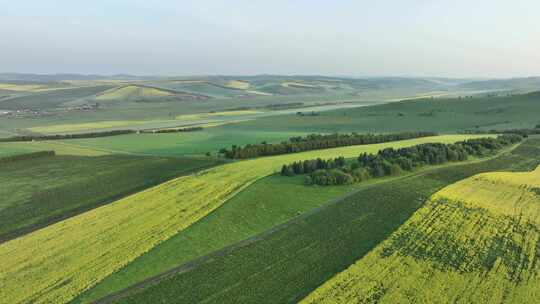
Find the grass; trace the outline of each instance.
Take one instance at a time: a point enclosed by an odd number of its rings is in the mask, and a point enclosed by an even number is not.
[[[6,99],[2,100],[0,103],[0,109],[14,110],[23,108],[42,109],[51,109],[61,107],[66,103],[76,100],[85,100],[92,101],[95,95],[113,87],[109,85],[97,85],[95,86],[72,88],[66,88],[51,90],[40,92],[34,92],[33,94]]]
[[[535,189],[540,188],[540,167],[534,171],[517,173],[501,172],[479,174],[446,187],[432,196],[426,205],[415,213],[404,225],[373,251],[350,267],[324,284],[305,299],[304,303],[348,303],[352,301],[386,303],[424,303],[428,302],[447,303],[535,303],[540,295],[539,260],[538,249],[540,245],[540,197]]]
[[[3,288],[9,291],[1,295],[0,301],[26,302],[30,301],[47,302],[64,302],[68,301],[141,255],[203,218],[235,194],[258,179],[277,171],[282,164],[302,159],[340,155],[353,158],[362,152],[375,152],[384,147],[400,147],[413,145],[425,142],[454,142],[471,136],[455,136],[432,137],[381,144],[348,147],[308,152],[236,162],[206,170],[197,174],[178,178],[101,207],[63,221],[0,245],[0,279],[3,283]]]
[[[470,129],[484,129],[529,128],[540,122],[536,114],[540,109],[540,93],[506,97],[478,97],[466,99],[433,99],[411,100],[367,107],[321,112],[319,116],[312,117],[308,116],[286,115],[268,117],[224,127],[233,133],[235,129],[249,129],[264,131],[330,132],[394,132],[428,130],[438,132],[455,132]]]
[[[0,89],[14,91],[36,91],[47,88],[47,86],[43,84],[18,84],[4,83],[0,83]]]
[[[259,143],[265,140],[269,142],[280,141],[287,139],[292,136],[302,135],[305,133],[289,132],[260,132],[238,131],[234,133],[229,133],[219,127],[214,127],[195,132],[190,132],[166,134],[133,134],[120,136],[70,140],[64,142],[74,145],[91,149],[95,149],[154,155],[170,156],[187,155],[201,155],[207,152],[211,152],[215,153],[221,148],[226,147],[230,147],[232,139],[237,144]]]
[[[253,110],[236,110],[234,111],[211,112],[210,113],[188,114],[176,116],[176,119],[181,120],[197,120],[214,118],[218,118],[224,116],[239,116],[257,114],[263,113],[261,111]]]
[[[115,88],[108,90],[100,94],[96,98],[96,100],[105,100],[128,99],[133,98],[154,97],[158,97],[169,96],[173,95],[171,92],[151,87],[144,87],[133,85],[126,86]]]
[[[0,143],[0,157],[10,156],[20,154],[42,151],[55,151],[59,155],[67,155],[90,156],[99,156],[109,154],[109,152],[99,150],[89,147],[84,147],[70,144],[69,142],[51,141],[37,141],[33,142],[4,142]]]
[[[170,301],[186,303],[294,303],[368,253],[406,222],[423,204],[426,198],[447,185],[477,173],[503,169],[522,170],[539,164],[540,140],[526,142],[510,153],[491,160],[438,169],[421,175],[397,180],[366,188],[343,200],[326,206],[316,211],[297,218],[258,237],[221,250],[211,255],[192,262],[161,278],[154,280],[143,289],[127,291],[125,298],[116,298],[116,303],[157,303]]]
[[[134,125],[139,125],[144,124],[149,122],[147,121],[132,121],[129,120],[125,121],[98,121],[90,123],[68,124],[61,124],[48,126],[38,127],[34,127],[29,129],[30,131],[35,132],[48,134],[69,133],[79,132],[87,130],[95,130],[113,128],[122,128],[120,127],[128,128]]]
[[[98,157],[64,156],[47,157],[9,163],[1,165],[0,176],[0,196],[4,198],[0,203],[0,241],[5,241],[61,220],[65,218],[96,207],[178,176],[192,172],[197,169],[208,167],[216,163],[210,160],[187,158],[176,158],[146,157],[123,155],[110,155]]]

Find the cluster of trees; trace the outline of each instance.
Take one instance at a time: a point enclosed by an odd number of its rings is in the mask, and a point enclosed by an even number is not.
[[[309,160],[300,161],[289,164],[283,165],[281,171],[281,175],[288,176],[292,176],[300,174],[309,174],[322,169],[326,170],[329,169],[341,168],[341,167],[345,166],[345,157],[338,157],[334,159],[325,160],[320,158]]]
[[[372,178],[397,175],[405,171],[410,171],[418,167],[467,160],[469,156],[484,156],[511,144],[517,143],[522,140],[522,135],[506,134],[493,138],[483,138],[467,140],[453,144],[429,143],[398,149],[388,148],[381,150],[376,154],[362,153],[355,162],[347,164],[343,157],[325,161],[320,159],[300,161],[282,167],[281,174],[285,176],[292,176],[298,174],[306,174],[306,184],[329,185],[337,185],[350,184],[363,181]]]
[[[6,138],[1,138],[0,142],[18,142],[23,141],[46,140],[53,140],[70,139],[91,138],[111,136],[129,134],[135,133],[135,130],[111,130],[113,131],[95,132],[86,133],[70,134],[65,134],[43,135],[28,135],[18,136]]]
[[[286,141],[281,143],[271,144],[266,143],[256,144],[249,144],[243,147],[234,145],[230,150],[226,148],[222,148],[219,152],[228,158],[235,159],[242,159],[265,156],[293,153],[312,150],[332,148],[345,146],[369,144],[380,143],[401,140],[437,135],[436,133],[430,132],[403,132],[405,133],[387,134],[365,134],[363,135],[354,133],[350,134],[333,134],[327,135],[317,134],[313,134],[303,137],[293,137]]]
[[[190,132],[203,130],[203,127],[199,127],[188,127],[184,128],[168,129],[155,130],[147,131],[141,131],[141,133],[167,133],[186,132]]]
[[[12,162],[31,159],[46,157],[55,156],[55,151],[40,151],[38,152],[28,153],[0,158],[0,164],[10,163]]]

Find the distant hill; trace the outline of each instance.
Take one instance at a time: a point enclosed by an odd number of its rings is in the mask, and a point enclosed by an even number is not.
[[[149,79],[154,78],[150,76],[143,77],[130,75],[120,74],[116,75],[108,76],[93,74],[40,74],[18,73],[0,73],[0,81],[11,82],[56,82],[66,80],[86,80],[86,81],[110,79],[136,80]]]
[[[540,90],[540,77],[528,77],[526,78],[497,79],[488,80],[474,81],[460,84],[459,87],[464,89],[481,90],[497,90],[501,89],[514,90]]]

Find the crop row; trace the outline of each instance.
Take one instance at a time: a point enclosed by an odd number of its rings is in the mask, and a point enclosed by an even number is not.
[[[300,300],[323,283],[365,255],[394,232],[421,207],[429,196],[449,184],[478,173],[504,169],[527,169],[540,163],[538,149],[540,141],[533,142],[529,140],[511,152],[490,160],[437,169],[418,176],[405,178],[369,187],[341,201],[327,205],[319,210],[299,217],[259,237],[222,250],[169,272],[164,276],[154,278],[153,283],[119,293],[104,300],[122,303],[168,302],[199,303],[292,303]]]
[[[540,168],[534,171],[521,173],[501,172],[479,174],[446,187],[432,196],[428,204],[417,212],[396,232],[369,254],[324,284],[306,298],[303,303],[348,303],[352,301],[386,303],[418,302],[461,303],[534,303],[540,294],[540,279],[537,275],[540,270],[540,255],[537,251],[540,246],[540,196],[530,190],[540,186]]]
[[[431,137],[390,143],[332,149],[250,160],[228,164],[207,170],[194,175],[178,178],[112,203],[39,230],[25,236],[0,245],[0,280],[3,284],[2,289],[7,291],[0,294],[0,302],[66,302],[147,251],[207,215],[240,190],[256,180],[277,171],[282,163],[312,157],[330,157],[336,154],[352,157],[362,152],[375,152],[386,147],[393,146],[398,148],[425,142],[454,142],[472,137],[461,135]]]

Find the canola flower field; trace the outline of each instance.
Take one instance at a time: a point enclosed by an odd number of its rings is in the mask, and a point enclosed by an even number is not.
[[[262,158],[232,163],[206,170],[196,174],[178,178],[77,216],[0,245],[0,289],[7,292],[0,293],[0,303],[65,303],[160,243],[199,220],[217,208],[229,198],[258,179],[276,172],[285,163],[310,158],[330,158],[339,155],[347,157],[355,157],[361,152],[374,153],[383,148],[391,146],[397,148],[429,142],[449,143],[480,136],[470,135],[445,135],[379,144],[347,147]]]
[[[302,303],[495,303],[536,303],[540,297],[540,263],[540,167],[531,172],[499,172],[483,173],[447,186],[432,196],[424,207],[419,210],[398,230],[369,254],[325,283],[303,300]]]

